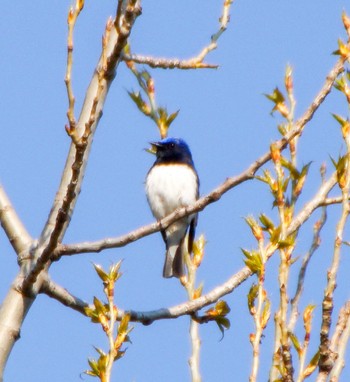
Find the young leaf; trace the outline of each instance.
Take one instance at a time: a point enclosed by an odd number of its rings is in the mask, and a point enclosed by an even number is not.
[[[255,301],[257,297],[258,293],[259,287],[257,284],[253,284],[251,287],[247,296],[248,308],[252,316],[253,315],[256,313],[255,306]]]
[[[303,350],[296,335],[291,332],[289,332],[288,335],[291,340],[292,343],[294,347],[298,354],[299,358],[300,358],[301,355]]]
[[[319,351],[317,351],[315,355],[313,357],[310,362],[304,370],[303,373],[303,378],[306,378],[310,376],[314,371],[318,365],[319,360],[320,356]]]
[[[108,277],[110,281],[114,283],[115,282],[122,276],[122,273],[119,272],[121,265],[122,261],[119,261],[119,262],[110,266]]]
[[[216,312],[217,310],[218,315],[222,316],[226,316],[230,311],[230,308],[227,303],[223,300],[219,300],[216,304],[215,307]]]
[[[193,262],[196,267],[199,267],[202,261],[204,254],[205,247],[206,243],[205,237],[202,233],[199,238],[193,243]]]
[[[271,232],[274,228],[275,227],[271,219],[268,218],[265,214],[261,214],[259,217],[260,222],[262,223],[263,227],[264,230],[267,231]]]
[[[261,326],[264,330],[265,329],[270,318],[271,312],[271,304],[270,300],[266,299],[261,316],[260,323],[261,321]]]
[[[341,39],[338,39],[338,49],[332,53],[335,55],[339,55],[343,57],[343,58],[347,58],[349,56],[350,52],[348,45],[344,43]]]
[[[177,111],[171,114],[170,115],[167,119],[166,122],[167,126],[170,127],[171,123],[174,121],[178,114],[180,110],[177,110]]]
[[[224,331],[229,329],[230,327],[230,323],[229,319],[228,319],[224,317],[218,317],[215,321],[217,324],[222,334],[222,339],[224,336]]]
[[[106,272],[104,271],[100,265],[94,264],[93,265],[94,267],[96,272],[102,281],[105,282],[108,280],[108,276]]]
[[[263,264],[261,254],[258,252],[254,251],[250,252],[246,250],[242,249],[241,249],[243,253],[246,258],[244,261],[245,263],[253,273],[257,273],[259,276],[261,273]]]
[[[266,97],[276,105],[272,109],[271,113],[272,115],[275,111],[279,111],[283,117],[287,117],[289,113],[288,109],[285,103],[285,99],[283,95],[280,90],[276,87],[273,92],[272,94],[265,94]]]
[[[311,331],[311,327],[312,315],[313,312],[316,307],[316,305],[308,305],[305,309],[303,314],[303,318],[305,331],[308,335]]]
[[[192,298],[195,299],[199,298],[202,294],[203,288],[203,284],[202,282],[196,290],[195,288],[195,292],[194,290]]]
[[[257,222],[253,217],[249,216],[250,217],[245,218],[246,223],[248,224],[251,229],[254,236],[256,240],[263,240],[263,238],[264,238],[262,229]]]

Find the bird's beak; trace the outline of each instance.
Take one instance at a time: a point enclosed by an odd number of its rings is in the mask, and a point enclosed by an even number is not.
[[[157,153],[157,152],[159,145],[157,142],[150,142],[151,147],[146,149],[145,150],[145,151],[154,155],[158,154]]]

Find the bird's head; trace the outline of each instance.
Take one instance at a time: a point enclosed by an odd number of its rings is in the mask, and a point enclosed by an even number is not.
[[[157,157],[156,163],[184,163],[188,164],[193,165],[192,157],[191,152],[188,145],[183,139],[179,138],[166,138],[162,140],[157,142],[151,142],[151,148],[146,151],[154,153]]]

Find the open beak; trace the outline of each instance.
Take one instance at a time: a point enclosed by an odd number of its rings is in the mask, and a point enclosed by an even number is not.
[[[157,153],[157,151],[160,146],[158,142],[150,142],[151,147],[146,149],[145,150],[145,151],[154,155],[158,154]]]

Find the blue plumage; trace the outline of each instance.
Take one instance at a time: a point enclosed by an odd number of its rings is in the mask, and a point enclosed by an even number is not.
[[[152,151],[156,153],[156,161],[149,171],[146,178],[146,191],[147,199],[153,214],[158,221],[179,208],[193,204],[198,199],[199,191],[199,181],[197,173],[195,169],[190,150],[186,142],[178,138],[167,138],[157,142],[151,143],[152,147]],[[172,277],[181,277],[185,274],[184,267],[184,251],[191,252],[195,233],[195,229],[197,222],[197,214],[193,214],[177,221],[172,224],[165,230],[161,232],[166,245],[166,256],[163,271],[163,277],[167,278]],[[188,240],[186,242],[186,234],[189,228]]]

